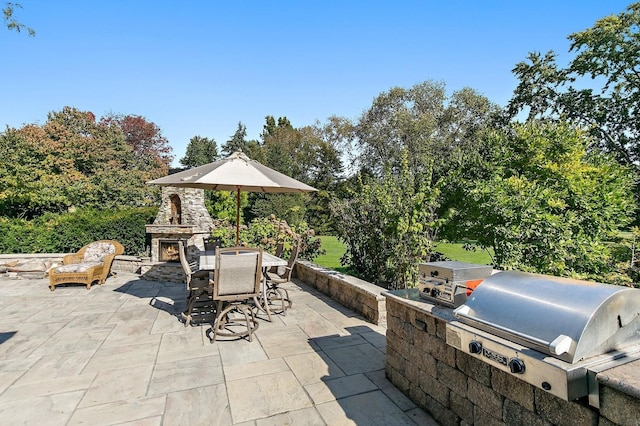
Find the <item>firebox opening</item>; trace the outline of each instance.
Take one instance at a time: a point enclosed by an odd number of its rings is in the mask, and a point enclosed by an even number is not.
[[[177,240],[159,240],[159,261],[170,262],[180,262],[179,251],[179,245]]]

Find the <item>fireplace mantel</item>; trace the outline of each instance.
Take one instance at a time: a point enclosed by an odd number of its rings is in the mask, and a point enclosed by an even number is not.
[[[160,225],[156,224],[150,224],[145,226],[146,233],[151,234],[188,234],[190,235],[198,233],[207,233],[207,231],[204,232],[194,225],[174,225],[164,224]]]

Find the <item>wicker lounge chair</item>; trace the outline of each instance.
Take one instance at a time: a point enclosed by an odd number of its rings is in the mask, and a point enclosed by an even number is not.
[[[116,255],[124,254],[124,248],[119,242],[111,240],[101,240],[90,243],[81,248],[77,253],[64,256],[63,261],[63,265],[53,268],[49,272],[49,286],[51,291],[55,291],[55,286],[65,284],[81,284],[86,285],[87,289],[90,289],[93,282],[98,281],[99,284],[103,284],[109,274],[113,260]]]
[[[286,289],[279,287],[279,285],[290,281],[292,272],[300,250],[300,242],[298,242],[292,246],[290,256],[286,266],[276,267],[266,273],[266,286],[265,291],[267,302],[271,311],[271,312],[286,315],[286,310],[292,307],[292,302]],[[272,304],[280,304],[281,307],[273,309]]]
[[[259,326],[253,311],[254,306],[259,306],[258,298],[260,294],[261,278],[262,248],[233,247],[216,249],[216,266],[212,294],[213,299],[217,304],[216,313],[212,328],[213,332],[209,340],[213,344],[217,336],[234,337],[246,337],[252,342],[252,335]],[[248,301],[253,301],[254,305],[250,305]]]

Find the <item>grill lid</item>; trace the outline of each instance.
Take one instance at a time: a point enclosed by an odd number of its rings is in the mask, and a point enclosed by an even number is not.
[[[613,350],[621,350],[640,341],[640,290],[612,285],[512,271],[504,271],[487,278],[474,291],[464,305],[453,311],[459,321],[570,363]]]

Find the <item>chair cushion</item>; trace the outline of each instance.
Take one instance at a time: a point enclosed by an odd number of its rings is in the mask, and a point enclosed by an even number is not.
[[[108,255],[115,253],[115,247],[111,243],[103,242],[94,242],[89,245],[85,250],[83,259],[83,263],[92,262],[102,262],[104,258]]]
[[[55,273],[81,273],[85,272],[90,268],[94,266],[98,266],[102,264],[102,262],[82,262],[84,263],[71,264],[59,266],[52,270]]]

